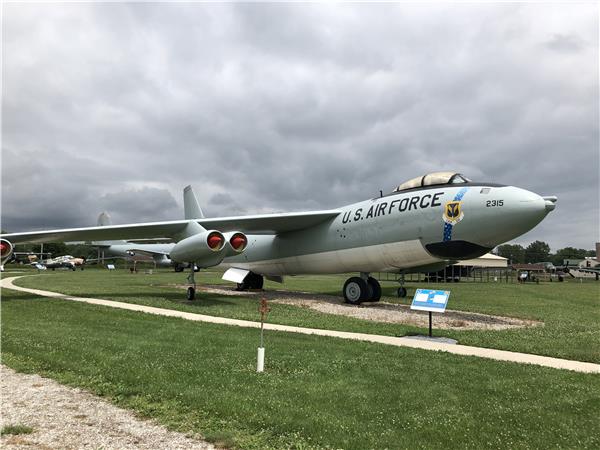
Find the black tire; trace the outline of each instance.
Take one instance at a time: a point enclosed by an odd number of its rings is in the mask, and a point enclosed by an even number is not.
[[[401,287],[397,289],[397,294],[399,298],[405,298],[407,296],[407,292],[406,288],[402,287]]]
[[[367,281],[369,289],[369,294],[370,294],[367,301],[377,302],[380,300],[382,292],[380,284],[375,278],[371,277],[369,277]]]
[[[264,277],[261,275],[251,272],[250,272],[244,281],[248,283],[250,289],[256,289],[258,290],[263,289],[264,281]]]
[[[350,304],[357,305],[366,300],[369,294],[369,289],[368,285],[366,281],[359,277],[350,277],[345,283],[343,289],[343,295],[346,302]]]
[[[184,271],[184,267],[183,266],[178,264],[178,265],[175,266],[174,269],[175,272],[180,273]]]
[[[189,287],[187,288],[186,297],[188,301],[193,301],[195,297],[195,288],[193,287]]]

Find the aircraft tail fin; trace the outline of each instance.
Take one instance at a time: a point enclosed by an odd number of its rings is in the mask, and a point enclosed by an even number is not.
[[[108,212],[104,211],[98,216],[97,223],[98,226],[112,226],[112,220]],[[108,246],[116,244],[124,244],[128,242],[123,240],[119,240],[117,241],[96,241],[91,243],[92,245],[99,246]]]
[[[189,185],[184,188],[183,194],[184,206],[184,218],[187,220],[196,219],[205,217],[199,204],[191,185]]]
[[[107,212],[103,212],[98,216],[97,225],[100,226],[108,226],[112,225],[112,221],[110,216]]]

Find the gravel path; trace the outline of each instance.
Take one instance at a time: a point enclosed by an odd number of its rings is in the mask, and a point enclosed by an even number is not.
[[[217,285],[199,287],[204,291],[222,295],[263,296],[272,302],[308,308],[321,312],[380,322],[406,324],[422,327],[428,327],[428,312],[414,311],[407,305],[383,302],[365,303],[359,306],[347,304],[339,297],[303,292],[283,291],[285,290],[240,292],[228,287]],[[434,313],[433,320],[436,329],[468,330],[475,329],[495,330],[542,325],[542,323],[537,321],[497,316],[484,314],[451,310],[447,310],[442,314]]]
[[[33,428],[34,432],[30,434],[6,435],[0,439],[0,447],[4,449],[215,449],[212,445],[176,432],[172,432],[150,420],[139,419],[131,412],[117,407],[83,390],[64,386],[52,380],[35,375],[18,373],[5,366],[0,366],[0,380],[1,405],[0,426],[13,425],[25,425]]]

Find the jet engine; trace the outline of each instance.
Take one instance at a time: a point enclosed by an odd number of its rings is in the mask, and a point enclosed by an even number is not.
[[[227,242],[226,256],[232,256],[243,253],[247,246],[248,242],[247,238],[245,234],[240,232],[229,232],[224,234],[224,236]]]
[[[0,264],[3,266],[5,262],[9,260],[13,252],[13,245],[8,241],[4,239],[0,239]]]
[[[193,235],[178,242],[173,248],[170,253],[171,260],[180,263],[194,263],[200,267],[211,267],[220,264],[226,255],[225,247],[227,242],[223,234],[215,230],[209,230]]]

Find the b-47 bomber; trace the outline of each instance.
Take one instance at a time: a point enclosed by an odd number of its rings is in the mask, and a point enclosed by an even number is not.
[[[412,179],[400,185],[390,193],[331,210],[213,218],[198,218],[172,221],[15,233],[0,236],[2,262],[9,258],[15,243],[35,243],[59,241],[90,241],[155,239],[168,240],[174,244],[168,256],[173,261],[191,267],[186,298],[194,300],[196,287],[193,267],[206,268],[221,265],[227,268],[222,278],[237,283],[240,289],[262,289],[264,278],[282,282],[285,275],[314,274],[357,273],[345,282],[342,292],[346,301],[353,304],[380,300],[381,288],[377,280],[370,275],[375,272],[402,273],[438,271],[459,260],[479,257],[501,244],[522,235],[536,226],[556,207],[556,196],[542,196],[521,188],[486,182],[475,182],[458,173],[436,172]],[[406,296],[406,290],[401,286],[399,296]]]

